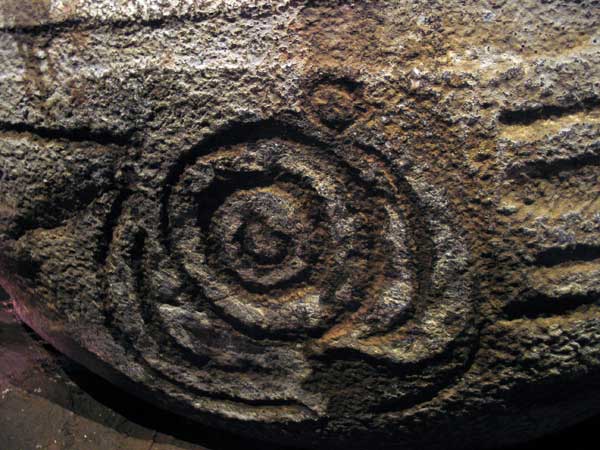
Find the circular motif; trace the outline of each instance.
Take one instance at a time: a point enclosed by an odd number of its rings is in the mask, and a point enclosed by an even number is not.
[[[448,373],[467,363],[468,351],[455,356],[472,314],[466,270],[467,252],[443,195],[414,170],[403,172],[375,152],[347,142],[321,142],[298,133],[278,135],[257,126],[253,133],[238,133],[241,139],[214,139],[208,148],[199,147],[177,164],[168,179],[160,212],[162,247],[145,248],[147,260],[155,261],[144,265],[133,289],[145,291],[135,301],[117,302],[115,317],[128,316],[125,334],[138,336],[132,340],[140,361],[178,388],[198,397],[196,407],[224,415],[224,402],[235,404],[236,415],[274,414],[273,420],[303,420],[320,416],[326,411],[327,399],[304,386],[313,371],[313,359],[350,351],[392,366],[404,366],[408,375],[421,361],[435,361],[417,386],[431,393],[450,380]],[[277,414],[256,409],[275,403],[281,406]],[[139,322],[131,319],[132,310],[139,311]],[[131,254],[131,248],[123,247],[122,254]],[[435,365],[445,360],[437,374]]]
[[[285,197],[285,192],[276,192],[263,188],[233,194],[221,208],[216,212],[211,233],[217,237],[218,243],[217,251],[221,253],[223,264],[236,274],[242,282],[257,289],[272,288],[285,281],[300,274],[307,266],[302,254],[305,246],[301,246],[299,240],[307,238],[303,225],[296,216],[297,212]],[[277,267],[282,266],[288,268],[282,270]]]
[[[334,163],[331,159],[335,154],[296,142],[271,139],[221,149],[199,160],[185,170],[171,197],[171,240],[186,272],[201,288],[208,299],[229,317],[255,331],[258,335],[274,338],[323,334],[341,314],[356,312],[360,306],[359,295],[383,295],[389,309],[384,313],[370,307],[370,315],[381,315],[380,329],[400,319],[410,307],[416,280],[411,265],[408,237],[401,217],[405,214],[400,205],[388,200],[401,195],[394,186],[379,176],[379,185],[373,192],[366,179],[352,176],[353,167]]]

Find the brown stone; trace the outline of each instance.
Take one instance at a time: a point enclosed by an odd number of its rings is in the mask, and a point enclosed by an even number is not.
[[[13,298],[19,316],[59,350],[114,383],[175,413],[244,435],[306,447],[364,447],[373,442],[397,448],[483,448],[527,439],[600,412],[598,290],[600,246],[599,160],[600,62],[598,1],[518,1],[465,2],[237,0],[115,2],[111,0],[5,1],[0,8],[0,282]]]

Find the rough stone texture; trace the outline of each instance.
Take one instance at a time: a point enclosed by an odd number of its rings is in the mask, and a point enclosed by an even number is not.
[[[305,447],[386,445],[401,448],[483,448],[533,437],[600,412],[600,310],[598,305],[600,264],[600,5],[598,1],[384,1],[166,1],[18,0],[0,4],[0,281],[14,300],[18,314],[53,345],[106,378],[163,407],[199,421],[247,435]]]
[[[250,441],[219,430],[209,429],[175,414],[167,412],[124,392],[56,351],[18,320],[9,301],[0,301],[0,442],[2,450],[236,450],[255,448],[262,450],[287,450],[280,447]]]
[[[292,450],[288,447],[245,439],[221,430],[211,429],[154,406],[121,390],[116,386],[102,379],[53,349],[18,320],[9,301],[0,301],[0,441],[3,450],[243,450],[253,449],[268,450]],[[538,450],[542,448],[575,448],[579,450],[598,450],[594,439],[600,422],[600,417],[596,416],[573,427],[518,446],[511,446],[509,450]]]

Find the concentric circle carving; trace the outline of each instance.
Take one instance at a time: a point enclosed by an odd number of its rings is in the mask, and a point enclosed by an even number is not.
[[[372,149],[330,138],[327,142],[296,132],[289,133],[284,126],[251,128],[251,132],[233,133],[210,140],[183,157],[168,176],[160,212],[159,241],[164,244],[145,250],[148,270],[140,267],[145,291],[134,304],[120,303],[117,308],[140,310],[137,345],[138,357],[175,385],[207,398],[203,407],[223,414],[223,401],[236,403],[237,407],[254,409],[266,402],[280,401],[298,410],[291,415],[296,418],[322,414],[326,410],[327,396],[306,391],[304,384],[311,374],[312,358],[336,358],[337,352],[352,351],[391,365],[414,367],[416,363],[447,358],[447,351],[459,345],[472,314],[468,281],[465,276],[468,254],[442,194],[415,171],[401,170]],[[425,380],[427,390],[447,382],[448,366]],[[452,371],[466,361],[452,361]]]

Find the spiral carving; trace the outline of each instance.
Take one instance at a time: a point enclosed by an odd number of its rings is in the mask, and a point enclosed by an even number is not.
[[[116,386],[194,422],[244,436],[302,448],[483,448],[530,439],[599,412],[595,386],[600,363],[600,191],[600,65],[598,0],[567,1],[465,2],[243,0],[103,2],[64,0],[4,0],[0,8],[0,279],[20,319],[60,352]],[[181,437],[211,448],[209,435],[192,429]],[[22,15],[41,3],[50,5],[42,16]]]
[[[336,352],[354,351],[391,365],[408,365],[443,357],[462,334],[472,314],[468,281],[464,275],[468,255],[439,192],[367,147],[331,138],[322,140],[294,129],[291,124],[259,124],[215,137],[182,157],[168,176],[160,213],[159,246],[142,243],[145,258],[163,262],[142,264],[155,270],[129,268],[136,290],[145,289],[135,303],[115,302],[114,321],[129,335],[134,334],[139,358],[172,382],[216,402],[212,409],[223,413],[222,401],[240,402],[251,409],[277,400],[298,409],[292,414],[295,418],[322,414],[328,399],[309,392],[302,386],[310,375],[312,358],[336,358]],[[121,239],[124,253],[131,258],[134,239]],[[244,384],[232,377],[231,372],[244,372]],[[139,311],[138,320],[131,321],[131,310]],[[434,375],[428,382],[433,387],[439,382]],[[112,288],[120,283],[116,276]],[[123,234],[137,233],[133,228]]]

